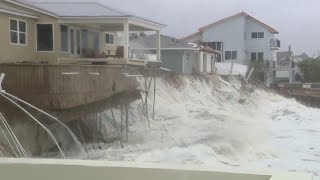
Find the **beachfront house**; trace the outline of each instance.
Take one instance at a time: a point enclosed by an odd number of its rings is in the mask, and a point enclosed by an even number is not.
[[[182,41],[187,42],[201,42],[205,43],[212,48],[220,51],[221,55],[217,57],[217,62],[232,62],[245,65],[249,65],[251,61],[260,60],[267,60],[272,61],[276,60],[276,53],[280,46],[280,41],[274,36],[280,32],[244,12],[242,12],[237,14],[220,20],[208,25],[201,28],[195,33],[181,39]]]
[[[0,0],[0,63],[34,63],[57,64],[81,63],[102,64],[130,64],[140,63],[144,64],[147,60],[140,61],[129,56],[130,45],[129,42],[129,35],[130,31],[150,31],[156,33],[156,61],[160,62],[160,30],[165,26],[156,22],[119,11],[97,2],[66,2],[60,1],[54,2],[19,0]]]
[[[169,69],[176,73],[183,74],[206,73],[215,73],[215,58],[217,52],[210,48],[202,48],[195,44],[191,44],[185,43],[173,37],[161,35],[161,53],[162,67]],[[141,59],[150,59],[150,56],[155,53],[156,49],[157,39],[157,35],[147,35],[149,36],[144,36],[134,39],[130,42],[131,48],[132,56]]]

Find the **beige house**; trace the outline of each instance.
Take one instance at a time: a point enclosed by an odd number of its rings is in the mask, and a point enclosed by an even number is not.
[[[43,2],[20,0],[0,0],[0,63],[39,62],[54,64],[62,63],[83,62],[133,63],[139,61],[130,57],[129,32],[144,31],[151,31],[157,33],[157,56],[156,60],[160,62],[160,30],[165,26],[149,20],[124,13],[106,6],[97,2]]]

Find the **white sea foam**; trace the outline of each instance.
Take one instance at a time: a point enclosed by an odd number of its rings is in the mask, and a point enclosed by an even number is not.
[[[185,164],[202,164],[216,166],[238,167],[252,169],[264,169],[269,168],[277,170],[289,171],[310,172],[316,175],[320,175],[320,110],[306,107],[291,99],[287,99],[275,94],[259,90],[247,95],[241,94],[233,85],[239,88],[239,82],[221,83],[221,87],[216,86],[218,78],[201,79],[187,76],[179,78],[175,81],[167,81],[161,78],[158,82],[156,98],[156,115],[155,120],[151,120],[150,130],[145,119],[140,116],[142,103],[138,101],[131,105],[130,112],[130,132],[129,141],[122,150],[118,143],[102,145],[102,150],[89,150],[90,159],[100,159],[122,161],[130,161]],[[149,97],[152,101],[152,91]]]

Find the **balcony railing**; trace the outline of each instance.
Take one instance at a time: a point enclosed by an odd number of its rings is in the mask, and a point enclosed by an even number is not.
[[[269,66],[270,68],[279,69],[290,69],[295,68],[295,63],[292,61],[269,61],[270,65]]]
[[[270,48],[273,49],[279,49],[281,47],[281,43],[280,40],[276,39],[271,39],[270,42]]]

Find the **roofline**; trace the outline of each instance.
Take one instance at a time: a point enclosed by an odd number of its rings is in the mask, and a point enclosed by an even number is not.
[[[39,19],[39,17],[23,13],[13,11],[4,9],[0,9],[0,12],[6,13],[19,16],[30,18],[37,19]]]
[[[186,50],[199,51],[199,49],[197,48],[160,48],[160,50]],[[131,50],[157,50],[157,48],[131,48]]]
[[[134,20],[137,20],[142,21],[146,23],[151,23],[151,24],[159,27],[162,28],[166,27],[166,25],[149,20],[131,15],[127,15],[120,11],[109,7],[99,2],[95,1],[95,3],[97,3],[99,5],[117,12],[121,14],[123,14],[123,16],[99,16],[95,17],[91,16],[86,16],[82,17],[76,16],[60,16],[56,14],[49,12],[40,8],[13,0],[3,0],[9,3],[11,3],[28,9],[42,13],[56,18],[76,18],[74,19],[81,18],[99,18],[97,17],[104,18],[130,18]]]
[[[201,32],[199,31],[194,33],[193,33],[189,35],[179,39],[180,40],[182,41],[186,39],[194,37],[198,35],[201,35]]]
[[[15,1],[16,0],[3,0],[9,3],[17,5],[31,10],[42,13],[46,15],[51,16],[57,18],[59,18],[58,15],[55,14],[41,9],[27,4]]]
[[[258,23],[266,27],[269,31],[270,32],[275,34],[279,34],[279,32],[275,29],[268,25],[255,18],[244,12],[240,12],[240,13],[227,17],[210,24],[203,27],[199,28],[199,31],[202,32],[207,29],[215,26],[230,20],[236,17],[243,16],[248,17]]]

